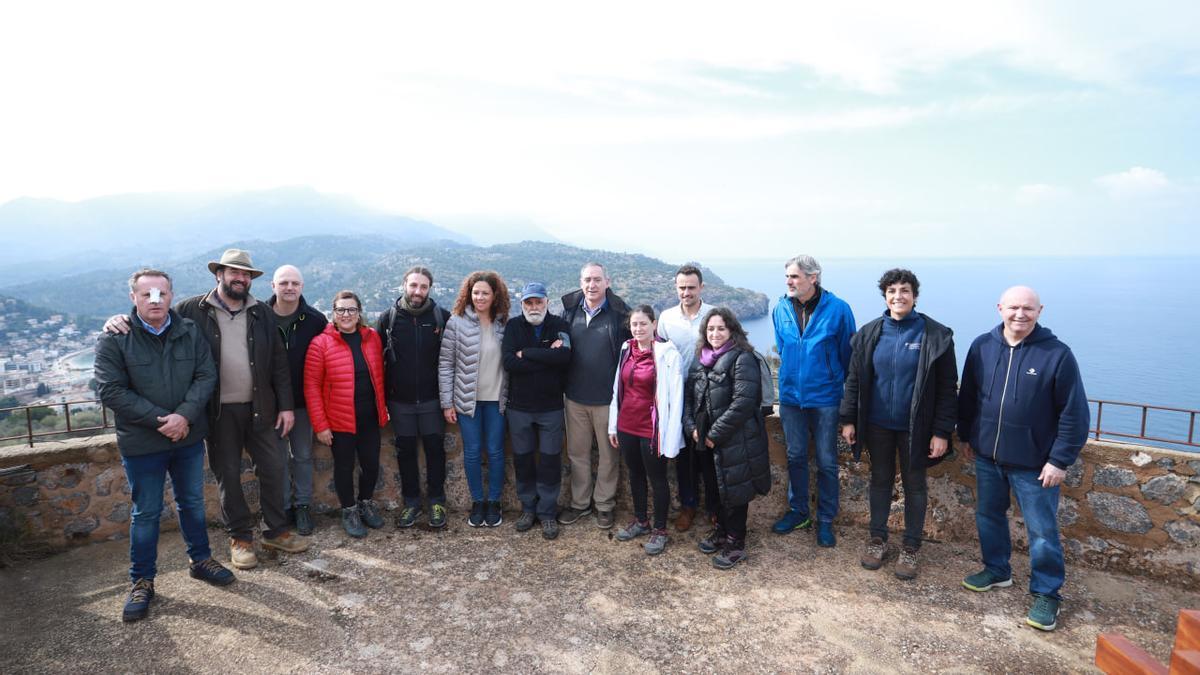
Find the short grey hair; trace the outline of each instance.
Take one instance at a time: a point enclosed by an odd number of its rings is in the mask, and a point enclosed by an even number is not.
[[[822,270],[821,266],[816,259],[809,255],[802,254],[789,259],[785,264],[785,270],[794,265],[798,267],[804,274],[816,276],[816,282],[819,284],[821,280],[821,274]]]
[[[590,267],[596,267],[600,268],[605,279],[609,279],[609,275],[605,266],[601,263],[594,261],[588,261],[583,264],[580,269],[581,279],[585,270]]]
[[[128,283],[130,292],[136,292],[136,284],[141,277],[161,277],[167,280],[169,289],[173,289],[173,283],[170,276],[165,272],[155,269],[147,267],[143,267],[132,274],[129,279]]]

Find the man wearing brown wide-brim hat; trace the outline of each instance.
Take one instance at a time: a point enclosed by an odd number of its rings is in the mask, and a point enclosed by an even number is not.
[[[209,433],[206,439],[209,463],[218,484],[222,516],[231,539],[230,559],[234,567],[247,570],[258,564],[254,546],[254,532],[259,516],[251,512],[242,489],[242,456],[245,451],[252,459],[259,485],[261,512],[265,525],[262,535],[262,546],[287,552],[301,552],[308,548],[308,540],[291,532],[284,507],[285,458],[278,439],[289,433],[294,422],[294,402],[286,350],[276,326],[273,310],[250,295],[251,281],[263,273],[252,264],[249,252],[230,248],[207,267],[215,276],[216,287],[207,293],[184,300],[175,308],[179,315],[194,322],[207,339],[218,368],[218,386],[208,403]],[[106,330],[122,332],[129,329],[124,317],[113,317],[106,325]]]

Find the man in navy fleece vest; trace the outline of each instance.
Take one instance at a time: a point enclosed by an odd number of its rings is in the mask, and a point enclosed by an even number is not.
[[[1003,323],[974,341],[966,358],[960,387],[958,433],[974,453],[977,484],[977,526],[985,569],[964,579],[964,587],[979,592],[1012,585],[1010,564],[1011,544],[1007,515],[1011,493],[1015,495],[1028,531],[1031,571],[1029,590],[1035,599],[1027,617],[1027,624],[1045,631],[1054,630],[1061,601],[1059,591],[1066,577],[1063,552],[1057,524],[1060,485],[1086,440],[1091,416],[1078,366],[1069,348],[1037,322],[1043,307],[1035,290],[1019,285],[1004,292],[997,307]]]

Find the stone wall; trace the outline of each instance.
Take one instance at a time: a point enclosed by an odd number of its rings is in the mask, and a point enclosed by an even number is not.
[[[1193,589],[1200,586],[1200,455],[1122,443],[1090,442],[1067,475],[1059,515],[1068,561],[1177,581]],[[0,448],[0,469],[29,465],[29,469],[0,478],[0,542],[13,540],[13,530],[25,530],[24,540],[60,547],[128,536],[129,492],[113,435],[104,436],[26,447]],[[928,516],[925,536],[931,540],[974,541],[974,466],[959,453],[930,471]],[[868,512],[869,463],[853,462],[848,452],[841,453],[841,505],[842,545],[858,546],[865,534]],[[786,486],[785,450],[778,417],[768,418],[774,478],[772,493],[751,506],[756,519],[772,518],[785,508]],[[469,507],[457,429],[452,427],[447,436],[447,500],[453,517],[462,517]],[[327,448],[315,447],[315,509],[321,514],[338,508],[332,484],[332,459]],[[391,510],[400,502],[393,447],[385,440],[381,453],[383,468],[376,498]],[[216,482],[206,470],[206,497],[210,521],[219,522]],[[248,500],[257,506],[258,484],[246,459],[243,481]],[[896,532],[902,529],[902,491],[898,482],[889,525]],[[1019,550],[1027,545],[1023,522],[1018,511],[1012,519],[1013,541]],[[510,460],[503,500],[508,511],[520,510],[514,495]],[[628,488],[623,474],[617,509],[628,512]],[[162,518],[168,529],[174,525],[175,512],[167,507]]]

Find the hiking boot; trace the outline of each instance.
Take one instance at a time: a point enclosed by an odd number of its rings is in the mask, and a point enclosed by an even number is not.
[[[216,586],[224,586],[233,583],[235,580],[233,573],[223,566],[213,558],[210,557],[205,560],[191,563],[189,569],[189,573],[192,578],[201,580]]]
[[[523,512],[514,525],[517,532],[525,532],[531,529],[535,523],[536,517],[532,512]]]
[[[482,527],[484,524],[484,503],[481,501],[474,501],[467,521],[469,526],[474,527]]]
[[[430,510],[429,523],[430,528],[441,528],[445,526],[447,521],[447,514],[445,506],[439,503],[431,504]]]
[[[1012,585],[1012,581],[1011,576],[1007,578],[1002,578],[992,573],[990,570],[985,569],[967,577],[962,581],[962,585],[967,589],[978,592],[985,592],[995,588],[1004,588]]]
[[[707,536],[698,543],[698,549],[703,553],[709,555],[713,554],[719,551],[722,547],[726,538],[726,534],[722,528],[718,527],[710,531]]]
[[[252,541],[247,541],[239,539],[233,538],[230,543],[230,559],[232,566],[238,569],[245,570],[252,569],[258,565],[258,561]]]
[[[396,519],[396,527],[403,529],[410,528],[414,526],[418,518],[422,513],[422,509],[419,506],[415,507],[404,507]]]
[[[308,539],[297,535],[289,531],[285,531],[275,537],[263,537],[262,542],[263,547],[287,553],[301,553],[308,550],[310,543]]]
[[[636,519],[624,527],[619,529],[616,535],[616,539],[622,542],[629,541],[637,537],[650,533],[651,529],[649,521],[640,521]]]
[[[122,619],[125,623],[140,620],[148,616],[148,607],[154,596],[154,585],[152,579],[140,579],[132,583],[130,590],[123,608]]]
[[[667,531],[664,527],[663,529],[655,529],[651,531],[649,539],[643,546],[647,555],[656,555],[663,552],[668,542],[668,535]]]
[[[894,575],[901,580],[911,580],[916,578],[918,569],[918,549],[905,545],[902,548],[894,570]]]
[[[486,504],[484,522],[487,527],[497,527],[503,522],[501,505],[499,501],[488,501]]]
[[[1029,625],[1043,631],[1053,631],[1056,627],[1056,620],[1061,610],[1059,599],[1045,595],[1035,594],[1033,603],[1026,620]]]
[[[556,520],[552,519],[541,520],[542,528],[542,535],[545,540],[553,540],[557,538],[559,534],[559,526]]]
[[[886,544],[881,537],[871,537],[867,542],[860,560],[862,567],[869,570],[878,570],[882,565],[886,550]]]
[[[344,531],[350,536],[354,538],[364,538],[367,534],[367,528],[363,523],[359,507],[357,505],[350,507],[343,507],[341,513],[341,520]]]
[[[680,532],[686,532],[691,528],[696,514],[696,509],[693,507],[683,507],[680,512],[675,521],[675,528]]]
[[[314,530],[314,525],[309,505],[303,504],[295,506],[295,524],[297,533],[303,536],[308,536],[312,534]]]
[[[611,529],[615,522],[614,512],[611,510],[606,511],[602,510],[597,510],[596,524],[599,529]]]
[[[374,500],[369,499],[367,500],[360,500],[358,505],[363,524],[372,529],[378,529],[382,528],[384,524],[384,520]]]
[[[572,507],[567,507],[560,512],[557,519],[559,523],[566,525],[573,524],[581,518],[591,513],[591,508],[587,507],[580,509]]]
[[[723,547],[720,553],[712,558],[712,562],[713,566],[719,569],[726,570],[735,566],[746,558],[745,545],[744,540],[736,540],[731,536],[727,536]]]
[[[819,522],[817,530],[817,545],[824,548],[833,548],[836,544],[836,539],[832,523],[830,522]]]
[[[812,527],[812,522],[809,516],[793,510],[788,510],[772,527],[772,531],[778,534],[787,534],[795,530],[808,529]]]

